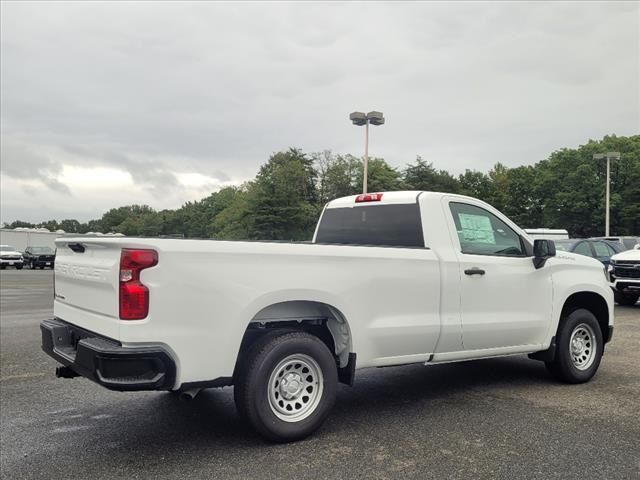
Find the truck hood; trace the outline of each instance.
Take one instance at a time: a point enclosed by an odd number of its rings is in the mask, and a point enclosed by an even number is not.
[[[602,263],[598,260],[587,256],[569,252],[562,251],[558,250],[555,257],[552,257],[553,263],[559,263],[563,264],[576,266],[577,265],[585,267],[592,267],[601,270],[604,268]]]
[[[1,251],[0,254],[0,256],[22,256],[22,252],[16,251]]]
[[[633,249],[616,254],[611,257],[611,261],[640,261],[640,250]]]

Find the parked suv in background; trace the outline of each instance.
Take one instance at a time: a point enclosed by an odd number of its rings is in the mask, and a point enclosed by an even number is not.
[[[24,260],[26,265],[33,269],[39,268],[44,269],[45,267],[54,268],[55,257],[55,253],[53,249],[49,247],[37,246],[28,246],[24,253]]]
[[[0,245],[0,268],[4,269],[8,266],[15,266],[16,269],[23,269],[23,257],[21,252],[17,251],[15,247],[7,245]]]
[[[586,239],[568,239],[564,240],[555,240],[556,250],[565,251],[579,254],[594,258],[602,262],[605,266],[609,265],[612,256],[625,250],[619,243],[602,240]]]
[[[610,265],[608,269],[611,282],[611,286],[614,292],[614,298],[616,302],[622,305],[635,305],[640,297],[640,249],[633,249],[614,255],[610,260]]]
[[[625,250],[629,250],[633,249],[636,245],[640,244],[640,237],[630,236],[619,236],[615,237],[598,237],[593,240],[605,240],[609,242],[617,243]]]

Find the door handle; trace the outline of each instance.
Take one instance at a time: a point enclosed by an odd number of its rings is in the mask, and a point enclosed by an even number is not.
[[[467,275],[483,275],[486,273],[485,270],[475,267],[473,268],[464,270],[464,273]]]

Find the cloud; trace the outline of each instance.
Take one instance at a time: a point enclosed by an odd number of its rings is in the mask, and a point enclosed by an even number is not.
[[[383,110],[388,123],[371,131],[370,152],[400,167],[420,156],[457,174],[466,168],[487,169],[497,161],[511,166],[538,161],[558,148],[577,145],[612,132],[623,136],[639,132],[640,6],[636,3],[410,3],[155,3],[3,3],[1,7],[1,54],[2,174],[19,190],[34,187],[41,206],[32,214],[46,217],[61,211],[69,192],[98,217],[102,208],[130,202],[177,206],[201,191],[180,181],[186,173],[214,179],[206,189],[250,179],[271,153],[294,145],[310,152],[327,149],[360,155],[364,133],[346,120],[350,110]],[[110,200],[65,179],[65,168],[111,169],[131,175],[131,189],[123,196],[114,182]],[[13,219],[26,211],[3,193],[2,215]]]
[[[33,151],[27,146],[14,141],[10,138],[3,138],[0,147],[0,166],[3,173],[13,178],[24,179],[39,182],[53,191],[57,193],[69,196],[71,192],[68,186],[61,182],[56,178],[62,169],[62,165],[57,163],[52,159],[44,155]],[[33,191],[31,187],[28,191]]]

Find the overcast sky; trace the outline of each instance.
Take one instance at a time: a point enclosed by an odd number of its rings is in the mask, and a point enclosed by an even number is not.
[[[402,167],[418,155],[456,174],[468,168],[486,170],[499,161],[511,166],[536,163],[558,148],[577,146],[607,134],[628,135],[640,133],[640,4],[607,2],[505,3],[233,3],[17,3],[1,2],[1,220],[40,221],[51,218],[98,219],[107,208],[142,202],[157,208],[174,208],[225,186],[251,179],[271,153],[294,145],[308,152],[325,150],[362,155],[364,130],[351,125],[347,115],[354,110],[383,110],[387,124],[371,130],[370,154],[383,157],[393,166]]]

